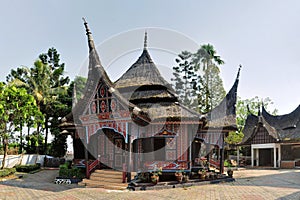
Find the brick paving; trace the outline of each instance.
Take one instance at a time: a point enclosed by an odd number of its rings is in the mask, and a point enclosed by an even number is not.
[[[132,192],[126,191],[111,191],[98,188],[82,188],[76,185],[57,185],[53,183],[54,178],[58,175],[58,170],[44,170],[35,174],[29,174],[20,179],[10,180],[0,182],[0,199],[62,199],[66,200],[85,199],[128,199],[146,200],[151,199],[160,200],[164,199],[181,200],[187,199],[220,200],[270,200],[274,199],[279,200],[291,199],[292,200],[300,200],[300,169],[286,170],[273,170],[251,169],[234,171],[235,182],[196,186],[185,188],[181,188],[161,190],[136,191]]]

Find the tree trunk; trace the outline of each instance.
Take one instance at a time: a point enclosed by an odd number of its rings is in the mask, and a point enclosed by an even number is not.
[[[23,128],[22,124],[20,124],[20,148],[19,152],[21,155],[23,148],[23,136],[22,132]]]
[[[7,140],[3,139],[3,144],[4,152],[2,164],[1,168],[2,170],[5,166],[5,161],[8,149],[7,146],[8,146],[6,142],[5,141]]]
[[[40,129],[40,125],[38,122],[37,129],[37,142],[36,149],[36,153],[39,154],[39,133]]]
[[[47,165],[47,161],[46,157],[47,153],[47,145],[48,135],[48,131],[49,127],[48,126],[48,122],[49,120],[47,115],[46,114],[45,121],[45,128],[46,132],[45,133],[45,137],[44,152],[44,156],[45,154],[44,161],[44,167],[48,166]]]
[[[210,109],[209,106],[209,85],[208,80],[209,82],[208,72],[209,74],[208,69],[208,65],[209,67],[208,61],[207,64],[205,72],[206,84],[205,82],[206,86],[205,84],[206,89],[205,94],[206,92],[205,97],[205,107],[207,113]]]
[[[48,123],[49,120],[47,115],[45,118],[45,137],[44,152],[45,156],[47,153],[47,147],[48,133],[48,128],[49,130]]]
[[[3,169],[5,165],[5,161],[7,153],[8,148],[7,147],[7,143],[8,143],[6,134],[7,132],[7,128],[5,124],[5,128],[2,140],[3,144],[3,148],[4,152],[2,164],[1,169]]]

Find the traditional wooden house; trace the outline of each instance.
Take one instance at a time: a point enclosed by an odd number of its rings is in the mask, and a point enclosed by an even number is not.
[[[280,115],[276,116],[272,115],[265,110],[264,106],[262,106],[262,111],[257,116],[250,113],[247,118],[243,133],[244,133],[244,137],[241,145],[251,147],[251,166],[265,166],[277,168],[291,168],[300,167],[300,105],[292,112],[288,114],[284,115]]]
[[[88,177],[94,167],[98,165],[102,168],[107,168],[137,172],[150,171],[161,166],[163,172],[174,172],[179,169],[189,171],[198,166],[200,158],[209,154],[211,146],[219,149],[219,158],[216,165],[222,167],[223,163],[222,156],[224,138],[229,131],[236,130],[235,111],[236,95],[239,77],[239,72],[233,86],[219,106],[208,113],[202,115],[182,105],[171,86],[161,75],[150,56],[147,47],[147,34],[145,34],[144,47],[140,56],[134,64],[115,82],[111,81],[102,66],[96,50],[88,24],[84,21],[89,47],[89,70],[84,95],[76,104],[69,115],[63,118],[61,125],[62,132],[72,134],[74,142],[74,161],[84,160]],[[206,147],[206,153],[200,153]]]

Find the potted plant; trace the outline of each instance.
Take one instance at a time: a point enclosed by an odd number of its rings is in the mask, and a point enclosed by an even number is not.
[[[230,166],[229,168],[228,166],[227,171],[227,173],[228,177],[232,178],[233,176],[233,171]]]
[[[207,171],[204,169],[200,170],[198,172],[199,176],[200,174],[200,179],[205,180],[207,177]]]
[[[187,174],[183,173],[182,180],[183,183],[189,182],[188,181],[189,178]]]
[[[174,175],[175,175],[177,182],[181,183],[183,178],[184,170],[182,169],[178,169],[180,170],[176,171]]]
[[[233,171],[231,167],[232,167],[231,161],[226,160],[224,163],[224,166],[228,167],[227,168],[227,173],[228,177],[232,178],[233,176]]]
[[[163,174],[162,173],[162,168],[158,168],[157,170],[156,166],[153,171],[151,173],[151,182],[155,184],[157,184],[159,181],[159,175]]]

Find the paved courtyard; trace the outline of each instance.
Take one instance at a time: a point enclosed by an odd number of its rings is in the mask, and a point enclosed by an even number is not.
[[[126,191],[112,191],[96,188],[82,188],[76,185],[57,185],[53,183],[54,177],[58,175],[58,170],[44,170],[35,174],[28,174],[20,179],[0,181],[0,199],[69,199],[108,199],[139,199],[143,200],[152,199],[158,200],[163,199],[181,199],[197,199],[222,200],[227,199],[254,200],[267,199],[265,200],[278,199],[283,199],[300,200],[300,169],[288,170],[264,170],[260,169],[254,170],[253,169],[234,171],[235,182],[203,185],[183,188],[160,190],[136,191],[132,192]]]

